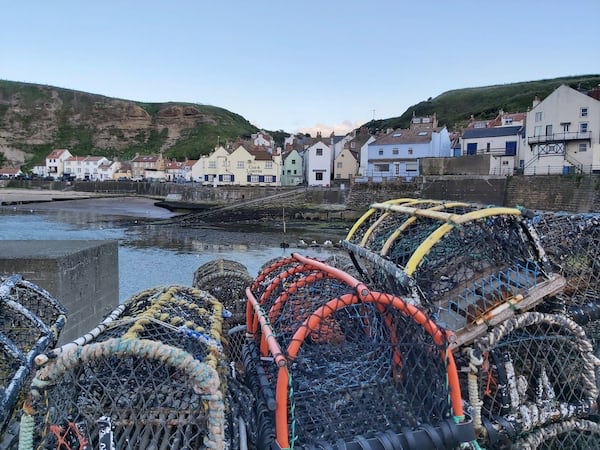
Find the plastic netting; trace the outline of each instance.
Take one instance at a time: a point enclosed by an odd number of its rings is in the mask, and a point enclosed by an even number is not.
[[[492,442],[510,441],[548,423],[579,417],[585,417],[596,410],[598,391],[596,383],[595,369],[598,362],[593,353],[593,348],[583,329],[568,318],[558,315],[529,312],[514,317],[493,328],[487,335],[477,341],[476,347],[470,354],[470,360],[462,365],[471,369],[468,379],[469,402],[474,408],[474,421],[478,429]]]
[[[249,339],[244,349],[246,381],[256,397],[257,433],[256,448],[269,448],[274,442],[282,448],[291,446],[301,449],[319,446],[359,445],[363,441],[378,445],[395,442],[407,448],[433,448],[442,443],[448,448],[471,438],[468,426],[463,431],[457,423],[463,421],[462,402],[455,365],[445,334],[419,309],[392,295],[374,292],[348,274],[317,260],[294,254],[289,258],[284,258],[264,269],[247,292],[249,302],[248,323]]]
[[[24,387],[30,380],[33,371],[35,357],[51,348],[55,345],[66,319],[66,312],[63,306],[48,292],[18,275],[13,275],[6,277],[0,277],[0,437],[14,420],[13,413],[22,400],[21,394]]]
[[[194,273],[193,286],[204,291],[207,291],[220,301],[227,310],[231,313],[231,317],[224,321],[224,330],[237,326],[245,322],[245,289],[252,283],[253,279],[244,265],[235,261],[223,259],[217,259],[206,263],[199,267]]]
[[[574,419],[564,421],[548,425],[534,431],[515,443],[511,448],[526,450],[554,450],[556,449],[565,450],[600,449],[600,424],[589,420]]]
[[[356,264],[374,288],[401,296],[426,310],[439,325],[456,333],[455,345],[460,346],[471,342],[486,331],[487,326],[499,323],[512,315],[515,311],[531,309],[546,296],[559,291],[564,284],[564,279],[552,273],[550,265],[533,227],[525,220],[520,209],[484,207],[455,202],[444,203],[431,200],[410,201],[404,200],[398,204],[391,202],[373,205],[370,211],[353,227],[342,245],[348,249]],[[365,226],[367,219],[371,219],[369,226]]]
[[[32,383],[29,401],[24,405],[21,425],[20,448],[51,448],[72,449],[93,448],[178,449],[201,448],[217,449],[226,447],[223,391],[227,388],[218,373],[228,370],[220,339],[222,316],[222,305],[207,292],[185,286],[167,286],[147,290],[130,298],[94,329],[74,342],[63,346],[38,359],[42,365]]]
[[[595,346],[599,348],[600,331],[600,263],[600,214],[543,213],[534,217],[532,222],[538,233],[555,272],[563,276],[566,280],[566,286],[556,297],[553,301],[544,306],[547,310],[559,312],[567,315],[585,328],[589,336],[595,341]]]

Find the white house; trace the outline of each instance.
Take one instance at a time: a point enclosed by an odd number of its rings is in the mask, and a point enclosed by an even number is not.
[[[105,163],[103,163],[98,166],[98,180],[100,181],[115,180],[115,174],[119,172],[121,167],[121,163],[117,161],[108,161]]]
[[[368,145],[368,153],[367,170],[363,175],[377,181],[399,177],[409,179],[419,175],[419,159],[433,157],[448,157],[452,156],[451,144],[449,134],[445,127],[438,128],[435,115],[431,117],[413,117],[410,129],[397,129],[381,136]]]
[[[515,126],[503,126],[488,128],[468,128],[464,130],[461,140],[461,149],[462,155],[468,155],[487,154],[491,155],[489,171],[490,175],[513,175],[517,156],[521,147],[525,144],[524,133],[524,127],[517,125]]]
[[[45,166],[46,166],[45,172],[44,176],[52,176],[56,178],[62,176],[64,173],[64,163],[67,159],[72,157],[72,154],[66,149],[54,149],[46,158]]]
[[[600,93],[597,89],[589,93],[584,93],[562,84],[541,102],[536,98],[527,114],[526,146],[519,151],[519,166],[524,174],[552,174],[576,172],[581,173],[600,173],[600,142],[599,138],[600,126]]]
[[[99,180],[99,167],[107,164],[110,162],[106,157],[92,156],[83,157],[77,156],[68,157],[64,162],[64,174],[75,176],[78,180],[89,180],[94,181]]]
[[[331,147],[321,140],[319,140],[306,149],[304,153],[305,177],[308,186],[329,186],[331,182],[331,171],[332,151]]]

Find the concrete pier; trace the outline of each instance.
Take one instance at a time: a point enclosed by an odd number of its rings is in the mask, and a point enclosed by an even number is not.
[[[0,275],[20,274],[25,279],[45,289],[57,299],[67,310],[67,324],[61,334],[59,344],[64,344],[86,333],[96,326],[103,318],[118,305],[119,293],[118,260],[118,241],[70,240],[34,240],[30,241],[12,240],[0,240]]]

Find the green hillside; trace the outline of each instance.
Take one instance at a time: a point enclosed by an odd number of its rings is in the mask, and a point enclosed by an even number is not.
[[[386,119],[371,121],[365,124],[371,131],[393,128],[408,128],[413,113],[417,116],[426,116],[436,113],[440,125],[446,125],[449,130],[456,130],[466,125],[471,115],[480,120],[491,119],[497,116],[500,109],[506,112],[525,112],[531,107],[533,99],[537,96],[542,100],[560,85],[565,84],[573,88],[587,91],[600,84],[600,75],[575,76],[473,88],[458,89],[446,92],[436,97],[412,106],[400,116]]]
[[[195,159],[210,152],[218,142],[234,141],[240,137],[248,137],[258,129],[241,116],[225,109],[210,105],[177,103],[141,103],[49,86],[0,80],[0,147],[25,154],[26,167],[40,163],[51,150],[57,148],[67,148],[75,155],[99,155],[128,159],[137,154],[157,154],[161,151],[165,157],[181,160],[185,158]]]

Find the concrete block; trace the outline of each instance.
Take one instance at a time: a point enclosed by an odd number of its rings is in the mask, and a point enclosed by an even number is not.
[[[86,333],[96,326],[104,317],[118,305],[119,297],[118,241],[70,240],[42,240],[38,241],[0,240],[0,275],[20,274],[25,279],[45,289],[57,299],[67,310],[67,323],[60,336],[59,345],[68,342]]]

